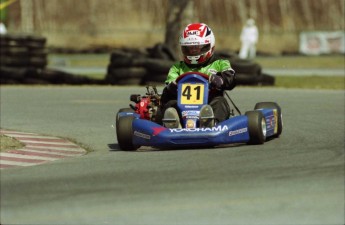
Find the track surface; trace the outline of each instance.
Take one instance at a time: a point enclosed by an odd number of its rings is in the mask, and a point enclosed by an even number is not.
[[[232,93],[233,98],[243,112],[252,109],[257,101],[277,101],[283,109],[284,128],[281,138],[270,141],[260,146],[228,146],[223,148],[161,151],[152,151],[148,149],[138,152],[123,152],[118,149],[112,126],[116,111],[120,108],[128,106],[129,95],[133,93],[144,93],[144,88],[130,87],[1,87],[1,127],[9,129],[73,138],[95,150],[87,155],[77,159],[68,159],[31,167],[1,171],[1,224],[314,224],[344,224],[344,91],[322,91],[264,88],[237,88]]]

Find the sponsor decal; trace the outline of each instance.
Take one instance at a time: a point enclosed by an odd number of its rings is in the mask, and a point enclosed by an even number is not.
[[[195,128],[195,124],[193,120],[189,119],[188,119],[186,123],[186,127],[189,128]]]
[[[135,136],[140,137],[146,139],[151,139],[151,136],[137,131],[135,131],[134,134]]]
[[[209,69],[208,72],[213,75],[217,74],[218,71],[214,69]]]
[[[183,107],[188,108],[198,108],[200,106],[196,106],[186,105]]]
[[[187,116],[183,118],[190,119],[199,119],[199,116]]]
[[[202,43],[198,41],[192,41],[192,40],[189,42],[185,42],[184,45],[199,45]],[[191,38],[190,37],[190,39],[191,39]]]
[[[200,31],[198,30],[190,30],[192,31],[187,31],[187,36],[194,35],[200,36]]]
[[[163,131],[167,129],[168,128],[162,127],[153,127],[153,129],[152,127],[153,131],[152,135],[154,136],[159,134]]]
[[[194,116],[198,116],[199,115],[199,111],[195,111],[189,110],[191,111],[183,111],[182,114],[183,117]]]
[[[228,128],[225,124],[224,126],[220,126],[209,128],[181,128],[169,129],[171,133],[189,132],[211,132],[209,131],[216,132],[220,132],[227,131],[228,129]]]
[[[267,130],[273,130],[275,132],[277,125],[276,120],[277,122],[276,115],[274,115],[274,111],[273,109],[273,114],[266,117],[266,120]]]
[[[274,128],[274,133],[277,133],[278,131],[278,113],[276,109],[274,109],[273,112],[275,125]]]
[[[229,136],[232,136],[244,133],[248,131],[247,127],[239,129],[238,130],[230,131],[229,132]]]

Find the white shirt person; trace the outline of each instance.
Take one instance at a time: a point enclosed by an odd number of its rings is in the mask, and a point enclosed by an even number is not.
[[[239,53],[239,57],[243,59],[251,59],[255,58],[256,54],[256,44],[258,40],[259,35],[258,30],[253,19],[248,19],[244,27],[243,28],[241,33],[240,38],[242,45]]]

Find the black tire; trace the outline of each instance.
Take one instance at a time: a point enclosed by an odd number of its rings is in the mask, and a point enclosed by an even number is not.
[[[19,57],[28,55],[29,51],[27,47],[19,46],[14,46],[10,47],[7,47],[6,54],[9,56],[19,56]]]
[[[29,64],[29,60],[30,60],[28,56],[26,54],[25,56],[19,57],[13,56],[11,57],[7,57],[1,60],[5,61],[4,62],[6,66],[11,67],[27,67]]]
[[[119,113],[122,112],[133,112],[135,111],[131,108],[122,108],[120,109],[119,110],[117,114],[116,113],[115,124],[119,123],[118,122],[119,118]]]
[[[250,74],[236,73],[236,81],[237,85],[247,85],[254,86],[258,85],[259,76],[252,75]]]
[[[273,86],[275,83],[275,77],[267,74],[262,73],[264,74],[261,74],[261,76],[259,76],[258,83],[259,85],[266,86]]]
[[[173,52],[168,46],[164,44],[158,43],[150,50],[150,56],[153,58],[159,59],[163,59],[167,60],[176,61],[178,60],[174,53]]]
[[[0,83],[1,85],[6,84],[12,85],[16,84],[20,84],[20,82],[16,81],[18,80],[4,78],[0,77]]]
[[[149,59],[144,60],[144,67],[148,69],[147,70],[151,72],[162,73],[168,74],[169,71],[174,62],[169,60],[155,59],[151,59],[147,58]]]
[[[45,68],[48,63],[48,62],[47,58],[39,57],[31,57],[29,60],[29,65],[30,67],[41,68]]]
[[[51,84],[47,81],[42,79],[40,79],[27,78],[23,80],[22,83],[25,84],[40,85],[44,85]]]
[[[129,59],[133,57],[134,56],[130,53],[120,50],[114,50],[110,55],[110,60],[111,62],[116,59],[118,59],[129,58]]]
[[[132,67],[130,68],[125,68],[109,69],[109,70],[105,78],[105,81],[110,84],[129,85],[137,85],[141,84],[143,79],[147,73],[147,71],[145,68],[137,67]]]
[[[141,67],[132,67],[128,68],[121,68],[111,69],[109,70],[109,74],[112,74],[114,77],[122,79],[121,78],[129,79],[127,78],[141,78],[145,76],[147,72],[147,71],[145,68]]]
[[[28,69],[26,68],[22,68],[4,67],[0,67],[0,70],[1,78],[4,78],[13,80],[20,81],[26,77],[28,73]]]
[[[15,34],[10,34],[12,35],[7,35],[8,43],[9,46],[26,46],[27,40],[28,40],[28,36],[27,35]]]
[[[30,57],[38,57],[47,59],[49,52],[49,50],[44,48],[36,48],[34,49],[29,49],[29,53]]]
[[[119,85],[128,85],[135,86],[140,85],[142,84],[142,80],[144,79],[140,78],[128,78],[130,79],[121,78],[121,80],[120,78],[116,84]]]
[[[165,74],[150,74],[146,76],[145,77],[143,81],[144,86],[145,85],[149,85],[160,86],[164,85],[165,79],[166,81],[167,75]]]
[[[28,36],[27,41],[27,46],[32,46],[36,48],[38,47],[39,48],[44,47],[46,45],[47,39],[46,37],[38,36]]]
[[[254,108],[255,110],[260,109],[267,108],[272,109],[276,109],[277,111],[277,125],[278,123],[277,134],[273,136],[275,137],[279,137],[281,134],[283,129],[283,125],[282,114],[281,108],[277,103],[273,102],[260,102],[256,104]]]
[[[235,61],[240,60],[239,56],[235,52],[231,52],[227,50],[216,50],[215,52],[215,56],[219,58],[231,60],[229,61],[231,62]]]
[[[130,57],[124,57],[120,58],[113,58],[110,63],[109,66],[109,68],[114,69],[123,67],[125,68],[134,66],[133,65],[133,59]]]
[[[134,119],[136,119],[132,116],[124,116],[119,118],[116,124],[116,133],[118,142],[120,149],[128,151],[133,151],[137,150],[140,146],[137,146],[133,145],[133,130],[132,125]]]
[[[248,144],[262,144],[265,142],[266,136],[266,123],[263,114],[259,111],[249,111],[244,114],[248,117],[248,130],[250,138]]]
[[[246,74],[255,76],[256,75],[260,75],[261,73],[261,67],[259,64],[249,61],[240,60],[236,60],[232,62],[231,63],[232,68],[236,71],[236,73]]]

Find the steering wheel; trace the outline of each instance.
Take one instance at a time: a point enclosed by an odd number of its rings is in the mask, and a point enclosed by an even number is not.
[[[189,75],[197,75],[202,77],[207,80],[209,79],[209,76],[203,73],[197,72],[189,72],[182,74],[176,79],[176,83],[177,83],[183,78]]]

